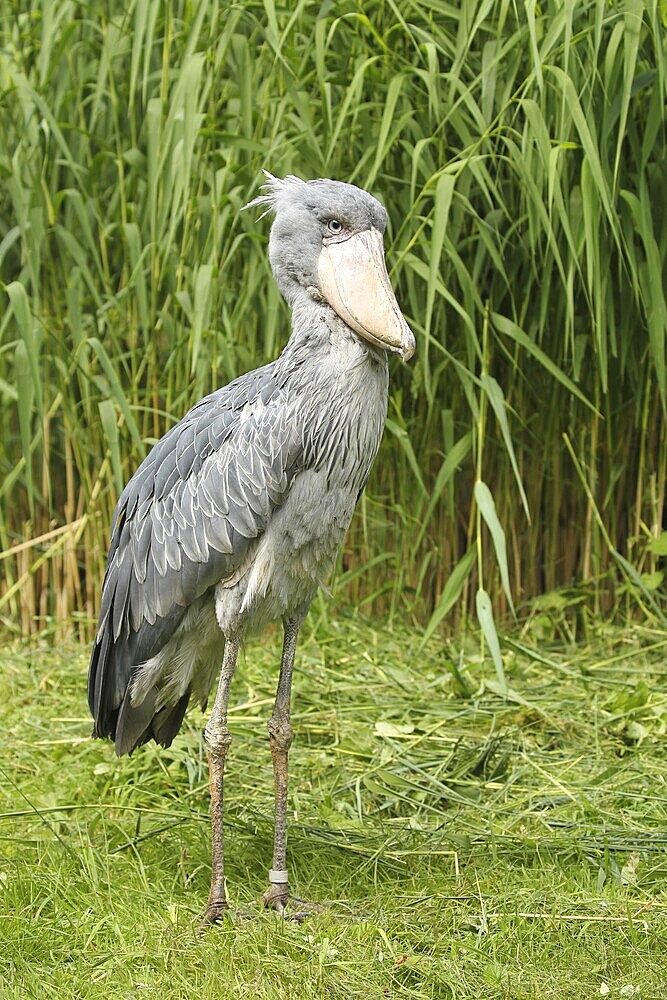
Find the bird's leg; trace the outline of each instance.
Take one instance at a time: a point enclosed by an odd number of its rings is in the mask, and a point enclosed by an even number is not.
[[[222,668],[213,709],[205,730],[209,769],[211,822],[212,826],[212,875],[208,903],[201,925],[201,929],[218,920],[228,908],[226,897],[224,875],[223,803],[223,784],[226,755],[232,738],[227,726],[227,714],[231,683],[235,669],[240,643],[238,637],[227,637],[225,643]]]
[[[302,618],[287,618],[284,622],[284,638],[280,673],[273,713],[268,723],[269,738],[273,762],[275,789],[275,819],[273,865],[269,873],[270,886],[263,898],[264,905],[274,909],[283,915],[289,898],[288,876],[286,861],[286,825],[288,774],[288,752],[294,735],[290,722],[290,699],[293,667],[297,638]]]

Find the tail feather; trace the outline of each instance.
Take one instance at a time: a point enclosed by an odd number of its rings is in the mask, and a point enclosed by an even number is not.
[[[94,736],[114,738],[116,723],[121,702],[130,680],[130,667],[123,662],[123,657],[116,643],[112,639],[109,628],[105,628],[101,637],[96,641],[92,652],[88,680],[88,698],[90,710],[94,720]]]
[[[156,709],[160,690],[156,687],[151,688],[137,705],[132,705],[130,695],[132,672],[131,658],[125,640],[122,636],[115,642],[107,625],[95,643],[91,657],[88,681],[88,702],[94,721],[93,737],[113,739],[118,755],[129,754],[137,747],[151,739],[166,747],[171,744],[181,725],[190,697],[190,688],[175,702]]]
[[[117,755],[120,756],[131,753],[135,748],[151,738],[151,725],[158,693],[156,689],[152,688],[138,705],[132,707],[129,686],[125,693],[118,716],[113,736]]]
[[[179,730],[191,696],[189,690],[174,704],[169,704],[156,711],[156,705],[159,695],[159,689],[155,687],[149,690],[143,700],[136,705],[132,705],[129,687],[126,692],[119,712],[114,735],[116,752],[118,756],[132,753],[135,748],[153,739],[164,747],[169,747]]]
[[[155,741],[165,747],[170,746],[181,726],[190,698],[190,689],[175,704],[166,706],[155,715],[152,721],[152,734]]]

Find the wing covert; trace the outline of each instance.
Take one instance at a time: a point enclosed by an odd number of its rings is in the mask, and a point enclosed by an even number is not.
[[[301,458],[302,446],[296,415],[283,386],[273,377],[270,365],[241,378],[202,400],[153,447],[122,493],[115,510],[97,634],[89,673],[89,703],[96,722],[95,734],[113,736],[118,709],[133,668],[156,654],[173,635],[189,606],[206,591],[236,570],[253,540],[263,533],[273,510],[282,503]]]

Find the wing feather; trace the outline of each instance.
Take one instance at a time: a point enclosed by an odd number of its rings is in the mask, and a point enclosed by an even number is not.
[[[114,737],[120,705],[134,670],[164,647],[178,627],[188,606],[237,569],[252,541],[264,531],[274,509],[282,503],[302,456],[301,435],[296,432],[296,415],[283,384],[274,375],[273,364],[241,378],[202,400],[154,446],[122,493],[116,508],[104,584],[97,637],[91,660],[89,678],[89,700],[97,735]]]

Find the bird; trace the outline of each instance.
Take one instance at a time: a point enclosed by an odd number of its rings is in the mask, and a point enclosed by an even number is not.
[[[205,707],[219,672],[212,710],[204,731],[209,770],[212,849],[211,887],[201,927],[218,922],[229,909],[224,874],[223,823],[224,770],[231,739],[226,719],[231,685],[241,644],[272,622],[282,622],[282,651],[275,702],[268,726],[275,790],[274,850],[263,904],[287,918],[292,909],[286,854],[288,755],[293,737],[290,715],[290,696],[297,637],[312,601],[330,573],[379,448],[388,409],[388,353],[408,360],[415,352],[415,338],[398,305],[386,269],[383,241],[388,212],[374,196],[352,184],[326,178],[304,180],[290,174],[280,179],[266,171],[261,193],[247,204],[273,216],[269,240],[269,261],[274,278],[291,311],[292,329],[282,353],[265,366],[241,375],[199,401],[154,445],[122,491],[114,512],[97,629],[89,666],[88,699],[94,722],[93,737],[113,739],[119,757],[152,740],[167,748],[179,730],[191,698]]]

